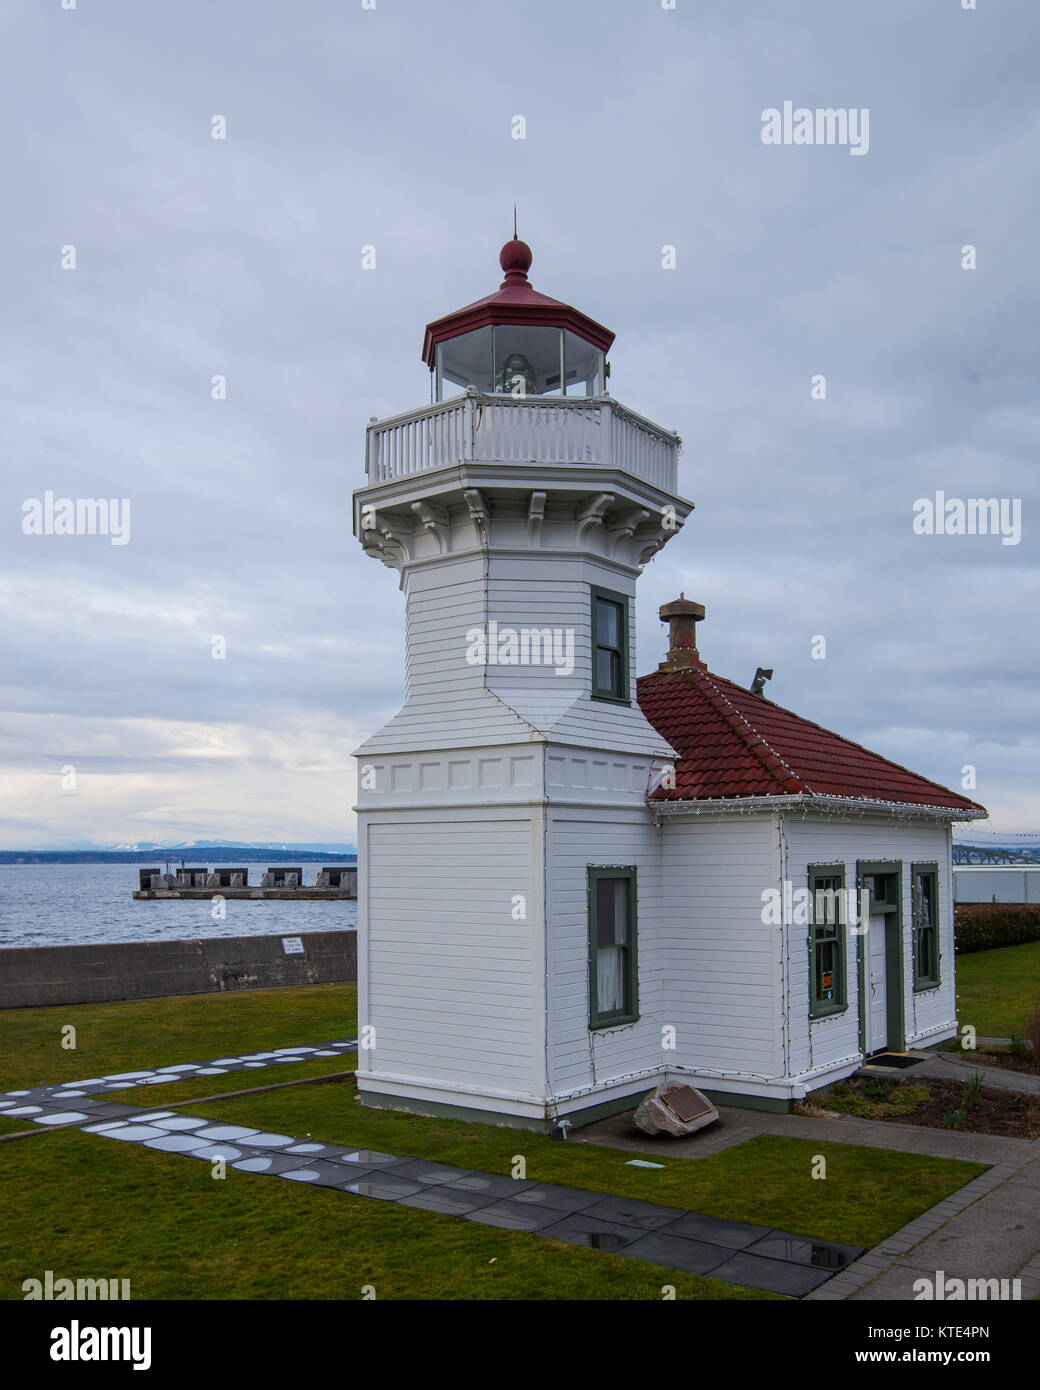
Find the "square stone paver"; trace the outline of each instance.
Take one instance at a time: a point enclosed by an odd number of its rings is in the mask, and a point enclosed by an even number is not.
[[[453,1189],[486,1196],[489,1199],[509,1200],[526,1189],[535,1185],[530,1181],[513,1179],[509,1176],[476,1172],[471,1172],[465,1176],[451,1181],[449,1185]]]
[[[543,1229],[542,1233],[548,1237],[588,1248],[615,1251],[631,1244],[645,1233],[641,1230],[616,1222],[598,1219],[592,1212],[569,1215],[560,1221]]]
[[[491,1225],[507,1229],[530,1232],[538,1232],[560,1220],[562,1212],[558,1209],[550,1209],[510,1200],[503,1200],[475,1209],[467,1218],[477,1223]]]
[[[814,1289],[831,1277],[832,1271],[818,1269],[807,1265],[756,1256],[745,1251],[732,1254],[726,1262],[711,1271],[712,1277],[747,1286],[796,1297],[800,1297]]]
[[[340,1187],[368,1176],[373,1171],[360,1168],[353,1174],[342,1165],[323,1159],[319,1159],[280,1173],[285,1179],[316,1186],[331,1187]]]
[[[248,1141],[251,1147],[281,1149],[294,1144],[293,1136],[283,1134],[266,1132],[259,1132],[248,1135]]]
[[[492,1204],[495,1200],[490,1194],[460,1191],[452,1185],[438,1184],[429,1186],[416,1194],[399,1199],[399,1205],[429,1210],[456,1216],[466,1216]]]
[[[423,1186],[450,1182],[470,1176],[470,1170],[426,1161],[409,1159],[394,1166],[393,1171],[396,1176],[412,1180]]]
[[[197,1131],[199,1138],[211,1141],[229,1141],[246,1140],[260,1132],[256,1129],[237,1125],[207,1125],[207,1127]]]
[[[596,1218],[617,1222],[644,1230],[655,1230],[672,1224],[683,1215],[682,1209],[652,1204],[635,1199],[607,1194],[595,1207]]]
[[[199,1140],[199,1146],[193,1149],[184,1151],[190,1156],[211,1163],[221,1158],[228,1163],[250,1156],[260,1156],[261,1150],[251,1150],[239,1144],[233,1144],[229,1142],[205,1143]]]
[[[346,1181],[341,1184],[341,1190],[362,1196],[385,1201],[399,1202],[402,1198],[415,1195],[428,1189],[413,1181],[395,1177],[393,1173],[376,1170],[370,1170],[365,1176],[353,1178],[348,1175]]]
[[[525,1188],[510,1199],[521,1204],[547,1208],[557,1212],[556,1220],[565,1211],[584,1211],[599,1205],[604,1199],[603,1194],[554,1185],[535,1183]]]
[[[747,1253],[825,1270],[829,1273],[837,1272],[864,1253],[862,1248],[815,1241],[780,1231],[772,1231],[747,1248]],[[889,1263],[883,1257],[879,1257],[884,1264]]]
[[[396,1171],[403,1164],[410,1161],[393,1155],[367,1149],[354,1149],[348,1148],[335,1155],[335,1161],[361,1165],[380,1169],[392,1168]]]
[[[668,1231],[654,1231],[643,1235],[636,1241],[619,1252],[626,1257],[639,1258],[658,1264],[696,1274],[707,1274],[732,1257],[732,1249],[675,1235]]]
[[[232,1166],[242,1171],[278,1175],[309,1166],[307,1159],[301,1155],[292,1156],[282,1153],[257,1153],[234,1162]],[[360,1177],[367,1170],[359,1170]]]
[[[683,1215],[667,1229],[669,1234],[682,1236],[731,1249],[744,1249],[758,1239],[771,1234],[771,1228],[693,1213]]]
[[[156,1126],[125,1124],[116,1123],[111,1127],[96,1131],[104,1137],[129,1142],[139,1142],[149,1139],[166,1137],[166,1132]]]
[[[145,1141],[145,1146],[167,1152],[190,1152],[198,1147],[199,1140],[194,1135],[178,1134],[167,1134],[163,1137]]]
[[[347,1150],[340,1146],[314,1141],[299,1141],[285,1147],[283,1151],[287,1154],[313,1159],[322,1158],[338,1162],[347,1152],[360,1152]]]

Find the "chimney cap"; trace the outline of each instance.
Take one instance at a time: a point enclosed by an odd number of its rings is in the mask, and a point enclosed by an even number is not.
[[[704,605],[685,599],[684,593],[677,599],[660,607],[660,619],[669,623],[670,643],[666,661],[660,664],[659,670],[689,670],[700,660],[696,644],[696,624],[705,617]]]
[[[662,621],[667,621],[676,617],[691,617],[698,621],[704,619],[705,615],[704,605],[688,600],[682,596],[678,599],[660,606],[659,615]]]

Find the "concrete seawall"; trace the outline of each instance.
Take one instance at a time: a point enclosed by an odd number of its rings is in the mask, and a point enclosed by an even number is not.
[[[355,931],[313,931],[294,936],[269,935],[131,943],[0,949],[0,1008],[55,1006],[348,981],[357,979],[357,940]]]

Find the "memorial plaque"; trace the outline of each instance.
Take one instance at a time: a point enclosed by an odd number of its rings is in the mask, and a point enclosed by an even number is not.
[[[662,1093],[661,1099],[668,1108],[684,1122],[689,1122],[712,1109],[709,1101],[691,1086],[676,1086]]]

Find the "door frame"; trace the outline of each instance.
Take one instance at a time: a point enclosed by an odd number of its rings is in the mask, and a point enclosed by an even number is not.
[[[894,903],[879,908],[872,902],[872,910],[885,912],[886,982],[886,1023],[887,1041],[885,1051],[902,1051],[905,1047],[903,906],[903,860],[862,860],[857,862],[857,912],[864,878],[868,876],[892,875],[896,878],[897,890]],[[868,929],[857,932],[857,975],[859,1026],[859,1050],[866,1057],[867,1023]]]

